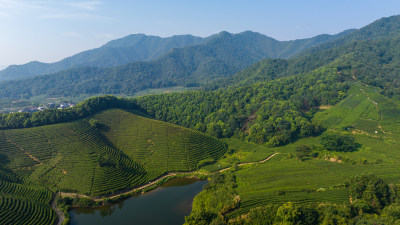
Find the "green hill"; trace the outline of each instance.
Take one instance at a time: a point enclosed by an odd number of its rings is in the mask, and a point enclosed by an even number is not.
[[[217,159],[226,152],[226,144],[198,132],[166,123],[142,117],[120,109],[109,109],[78,121],[32,128],[3,130],[0,138],[2,159],[2,163],[22,175],[27,176],[30,180],[44,184],[53,191],[75,192],[93,196],[109,194],[119,190],[131,188],[148,182],[168,172],[189,171],[196,169],[199,161],[210,158]]]
[[[129,104],[123,100],[108,96],[87,100],[68,112],[51,110],[34,114],[25,114],[21,113],[9,114],[26,122],[14,124],[15,128],[33,119],[40,121],[37,127],[0,130],[0,220],[2,224],[54,224],[57,219],[56,213],[50,206],[55,192],[64,192],[82,194],[92,196],[104,196],[145,184],[169,172],[177,172],[192,171],[198,168],[199,162],[211,159],[215,161],[225,154],[227,147],[225,143],[214,138],[186,128],[140,116],[145,114],[139,111],[134,111],[138,108]],[[107,109],[106,106],[123,106],[128,107],[130,111],[119,109]],[[56,124],[42,126],[46,123],[58,123]],[[68,120],[72,122],[62,122]]]

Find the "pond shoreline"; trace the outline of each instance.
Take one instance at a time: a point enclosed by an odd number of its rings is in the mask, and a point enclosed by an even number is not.
[[[112,220],[114,224],[121,221],[121,225],[125,222],[134,219],[139,224],[143,224],[146,217],[149,221],[145,224],[160,224],[153,222],[161,219],[162,215],[164,215],[164,219],[172,221],[162,224],[177,224],[177,221],[184,223],[184,217],[190,214],[193,198],[202,190],[202,186],[208,181],[196,178],[178,177],[158,186],[157,190],[135,195],[123,200],[119,200],[115,202],[95,207],[84,208],[80,207],[71,209],[69,213],[72,225],[89,224],[107,224]],[[153,218],[154,213],[160,216]],[[92,220],[97,222],[91,222]]]

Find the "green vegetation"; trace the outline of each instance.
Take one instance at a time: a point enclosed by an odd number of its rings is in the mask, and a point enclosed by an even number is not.
[[[211,158],[216,160],[224,154],[227,148],[225,144],[201,133],[158,121],[141,117],[126,111],[114,109],[103,111],[85,119],[70,123],[65,123],[34,128],[9,130],[3,131],[2,139],[5,146],[0,152],[5,155],[4,163],[11,168],[19,169],[24,168],[25,172],[32,180],[44,183],[53,191],[75,192],[95,196],[110,194],[123,189],[128,189],[155,179],[167,172],[174,171],[188,171],[196,169],[200,161]]]
[[[40,185],[32,183],[15,174],[1,163],[0,165],[0,220],[2,224],[44,224],[42,225],[50,224],[54,224],[57,219],[56,213],[49,207],[52,200],[52,193]]]
[[[286,223],[291,224],[351,224],[362,223],[394,224],[398,218],[393,211],[397,207],[398,191],[398,160],[400,156],[394,149],[399,149],[398,138],[398,130],[392,125],[396,123],[399,114],[393,101],[371,90],[372,88],[364,87],[365,91],[350,89],[348,96],[335,106],[320,110],[316,113],[314,118],[330,129],[319,137],[307,137],[287,145],[273,148],[269,151],[281,152],[266,163],[245,166],[233,173],[235,182],[233,190],[240,198],[240,206],[236,209],[223,214],[219,208],[215,208],[220,216],[211,217],[214,223],[225,224],[253,224],[257,221],[271,221],[263,223],[270,224]],[[362,126],[355,122],[363,118],[368,121],[368,116],[377,120],[374,131],[364,131]],[[381,115],[384,110],[391,111],[390,115],[385,116],[371,117],[372,114]],[[358,146],[351,151],[341,147],[349,145],[354,147],[355,142]],[[204,200],[196,199],[194,204],[202,204],[195,202]],[[295,156],[302,161],[294,160]],[[379,129],[379,133],[375,133],[375,129]],[[190,216],[196,217],[197,213]],[[393,128],[389,132],[388,127]]]
[[[335,104],[345,97],[344,93],[348,88],[348,84],[337,80],[345,80],[346,78],[337,73],[337,69],[323,68],[301,76],[294,76],[256,84],[242,88],[222,90],[213,92],[193,92],[146,96],[137,99],[136,103],[157,119],[177,124],[204,132],[218,138],[225,137],[233,137],[259,143],[267,143],[271,146],[283,145],[300,138],[319,134],[322,130],[318,123],[313,123],[310,119],[314,107],[325,104]]]
[[[3,117],[7,124],[17,125],[27,123],[21,121],[39,121],[35,124],[57,122],[77,118],[81,118],[72,122],[28,128],[0,130],[0,156],[1,174],[0,209],[6,208],[0,216],[0,221],[8,223],[25,224],[30,221],[35,224],[53,224],[57,217],[54,211],[49,207],[53,192],[70,192],[92,196],[105,196],[117,193],[152,181],[168,172],[191,171],[197,169],[199,165],[209,160],[217,161],[226,151],[228,146],[223,142],[196,131],[136,115],[145,113],[136,110],[135,104],[120,105],[130,101],[107,96],[100,98],[92,98],[75,108],[64,111],[51,110],[39,113],[7,115]],[[85,207],[94,205],[91,199],[80,198],[72,202]],[[104,108],[118,106],[127,106],[129,112],[121,109],[111,109],[100,111]],[[68,204],[59,200],[60,207],[66,213],[68,208]],[[27,116],[20,118],[20,123],[13,124],[10,117]],[[150,186],[145,191],[151,190],[157,186]]]
[[[15,98],[43,95],[54,97],[76,96],[82,94],[88,94],[95,95],[100,93],[113,94],[119,94],[131,96],[137,92],[148,89],[156,89],[175,86],[192,87],[202,86],[224,77],[228,77],[265,58],[278,57],[286,58],[295,55],[301,51],[336,39],[350,32],[344,32],[333,36],[323,35],[308,39],[281,42],[255,32],[246,31],[238,34],[231,34],[227,32],[222,32],[205,39],[186,43],[198,44],[185,47],[175,48],[157,58],[151,57],[156,55],[156,49],[150,47],[149,51],[140,42],[132,48],[124,48],[116,50],[105,48],[93,52],[84,52],[66,60],[68,65],[64,60],[58,63],[49,65],[36,62],[20,67],[10,68],[3,72],[6,78],[10,78],[8,71],[21,76],[27,75],[52,73],[61,71],[53,74],[18,80],[5,81],[0,84],[0,97]],[[146,62],[136,61],[141,58],[153,60]],[[140,57],[134,49],[138,49],[144,55]],[[121,65],[116,67],[104,68],[104,66]],[[145,43],[151,46],[154,42]],[[160,52],[167,48],[161,47]],[[75,69],[69,65],[76,65]]]
[[[140,111],[142,110],[134,103],[132,99],[120,98],[112,96],[104,96],[102,97],[94,97],[87,100],[79,104],[72,108],[68,108],[63,110],[53,109],[47,109],[43,111],[39,111],[34,113],[18,113],[0,114],[0,129],[21,128],[33,127],[65,122],[76,120],[88,116],[105,109],[112,108],[123,108]]]
[[[3,83],[0,96],[19,96],[50,95],[73,95],[97,93],[132,94],[139,90],[180,85],[186,87],[203,85],[202,79],[208,82],[218,81],[200,91],[152,95],[131,99],[108,96],[92,98],[68,110],[48,110],[31,114],[26,113],[0,114],[0,153],[1,177],[0,206],[27,212],[35,218],[54,222],[55,215],[49,205],[53,192],[73,192],[90,196],[106,197],[152,181],[169,172],[191,171],[198,170],[202,173],[219,172],[212,175],[209,183],[194,200],[192,213],[186,219],[187,224],[387,224],[399,223],[399,180],[400,118],[398,78],[399,50],[398,26],[400,16],[383,19],[334,41],[309,50],[291,59],[266,59],[227,79],[220,77],[229,76],[262,58],[270,49],[259,46],[272,40],[250,32],[233,35],[223,32],[208,40],[207,44],[174,50],[152,62],[130,64],[112,69],[84,68],[65,71],[53,76],[45,76],[25,81]],[[81,195],[78,199],[65,199],[57,202],[64,205],[75,204],[90,206],[99,204]],[[245,37],[255,35],[255,42],[244,42]],[[153,190],[157,185],[146,186],[143,191]],[[249,52],[258,53],[253,57],[248,57]],[[262,161],[276,152],[269,161]]]
[[[353,151],[357,148],[354,142],[354,138],[347,134],[333,133],[325,133],[325,134],[321,136],[321,143],[324,148],[330,151],[337,151],[341,152],[346,151]]]
[[[11,80],[27,78],[39,75],[54,73],[64,70],[76,67],[94,66],[99,67],[110,67],[117,66],[137,61],[144,61],[153,60],[174,48],[184,47],[203,43],[205,40],[204,38],[196,37],[189,35],[178,35],[166,38],[162,38],[154,36],[147,36],[143,34],[133,34],[122,38],[111,41],[99,48],[94,49],[82,52],[57,62],[53,63],[32,62],[18,66],[11,66],[0,72],[0,80]]]

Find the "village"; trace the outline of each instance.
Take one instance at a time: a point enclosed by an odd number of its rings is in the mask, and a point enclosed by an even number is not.
[[[67,102],[63,103],[48,103],[47,105],[43,106],[36,106],[26,107],[18,111],[19,112],[25,112],[32,113],[45,110],[46,109],[64,109],[72,107],[76,106],[75,105],[75,104],[71,102]]]

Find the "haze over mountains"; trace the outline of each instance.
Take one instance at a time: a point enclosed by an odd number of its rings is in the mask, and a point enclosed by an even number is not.
[[[175,36],[167,38],[162,38],[140,34],[127,36],[110,42],[100,48],[83,52],[65,59],[59,62],[48,64],[34,62],[19,66],[11,66],[0,72],[0,79],[4,80],[17,79],[0,83],[0,97],[28,97],[40,95],[57,96],[68,96],[84,94],[120,94],[131,95],[140,90],[176,86],[197,87],[209,84],[213,81],[229,77],[255,63],[266,58],[290,58],[291,64],[285,73],[279,73],[278,77],[309,71],[332,61],[341,56],[341,51],[331,54],[326,53],[345,44],[362,40],[369,41],[384,38],[395,37],[399,35],[400,20],[398,16],[380,19],[369,25],[358,30],[348,30],[336,35],[320,35],[312,38],[289,41],[279,41],[255,32],[248,31],[237,34],[232,34],[224,32],[205,38],[196,37],[189,35]],[[39,76],[34,75],[56,72],[57,73]],[[325,51],[325,56],[320,55]]]
[[[212,41],[218,39],[226,39],[230,34],[226,32],[222,32],[206,38],[197,37],[190,35],[180,35],[164,38],[153,36],[149,36],[142,34],[134,34],[118,39],[109,42],[99,48],[94,49],[82,52],[54,63],[44,63],[36,61],[21,65],[12,65],[0,72],[0,80],[8,80],[21,79],[44,74],[56,73],[62,70],[87,66],[102,67],[111,67],[139,61],[151,61],[175,48],[182,48],[202,44],[209,45],[213,45]],[[335,35],[320,35],[312,38],[289,41],[279,41],[257,33],[251,32],[245,32],[237,35],[240,41],[253,43],[254,47],[258,46],[262,49],[260,53],[250,49],[249,56],[255,55],[261,57],[287,58],[303,50],[313,46],[333,40],[352,31],[351,30]]]
[[[145,61],[154,59],[167,52],[172,48],[176,48],[199,44],[205,41],[206,39],[189,35],[178,35],[166,38],[162,38],[155,36],[149,36],[142,34],[133,34],[122,38],[111,41],[98,48],[82,52],[54,63],[44,63],[35,61],[22,65],[13,65],[0,72],[0,80],[20,79],[44,74],[55,73],[70,68],[88,66],[105,67],[109,67],[121,65],[134,61]]]
[[[224,32],[205,38],[194,37],[189,35],[183,36],[175,36],[168,38],[140,35],[133,35],[110,42],[100,48],[80,53],[56,63],[48,64],[33,62],[19,66],[11,66],[0,72],[0,79],[4,80],[29,78],[41,74],[58,71],[68,68],[73,68],[51,75],[41,76],[31,79],[6,82],[1,85],[4,87],[2,96],[32,96],[44,94],[69,96],[73,94],[116,93],[132,94],[142,89],[176,86],[200,86],[208,79],[230,76],[252,64],[265,58],[290,57],[308,48],[337,39],[351,32],[346,31],[336,35],[320,35],[312,38],[281,42],[258,33],[248,31],[237,34],[232,34]],[[111,67],[128,62],[135,61],[124,65]],[[15,91],[15,85],[19,86],[19,91]],[[80,66],[93,66],[91,67],[78,67]],[[188,47],[176,48],[180,46]]]

